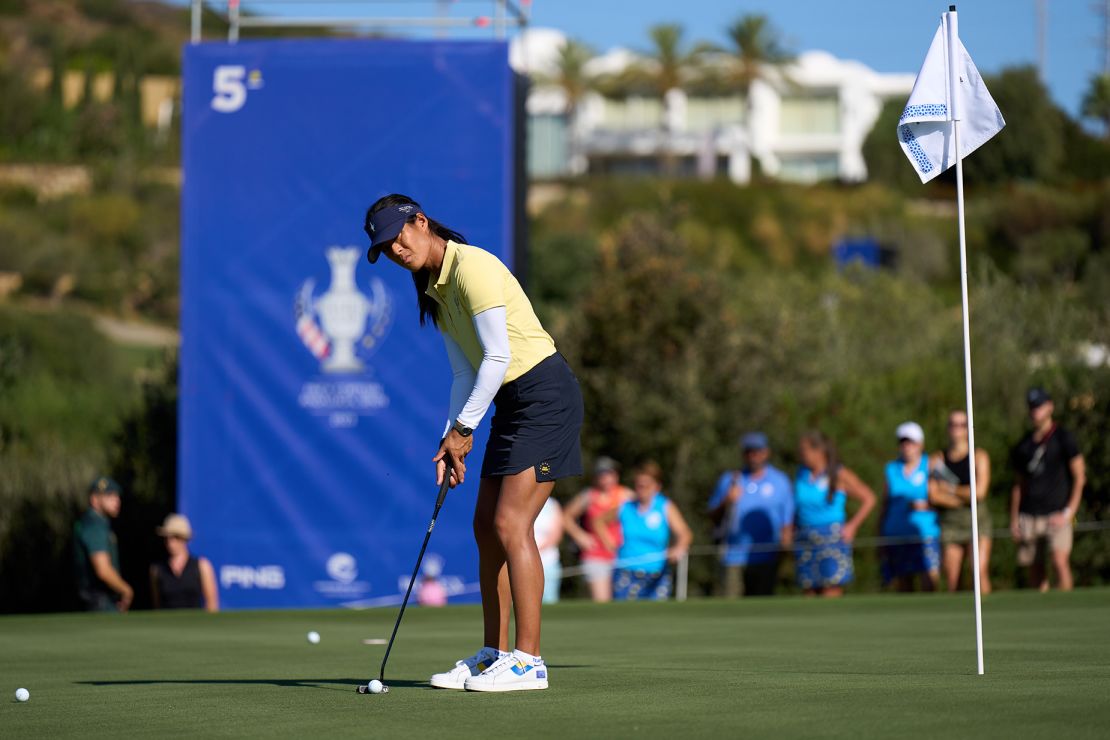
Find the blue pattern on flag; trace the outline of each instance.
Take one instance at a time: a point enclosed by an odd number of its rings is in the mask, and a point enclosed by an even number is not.
[[[901,135],[902,142],[905,143],[909,150],[913,155],[921,172],[926,173],[930,172],[934,167],[932,163],[928,158],[913,133],[909,124],[899,126],[898,130]]]
[[[942,116],[947,117],[947,108],[946,104],[920,104],[918,105],[910,105],[905,108],[900,118],[900,122],[909,117],[915,117],[920,115],[937,116]]]

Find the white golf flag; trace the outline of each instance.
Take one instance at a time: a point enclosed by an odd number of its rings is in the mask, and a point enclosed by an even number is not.
[[[952,119],[952,92],[949,83],[946,13],[935,35],[898,125],[898,138],[903,150],[923,182],[927,182],[956,163]],[[957,39],[958,53],[954,55],[958,80],[957,101],[960,124],[961,159],[967,156],[1001,130],[1006,123],[962,43]]]

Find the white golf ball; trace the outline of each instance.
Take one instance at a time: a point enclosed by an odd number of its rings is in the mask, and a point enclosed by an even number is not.
[[[309,643],[313,644],[317,644],[320,642],[321,638],[318,632],[314,631],[307,632],[307,639]]]
[[[380,680],[374,679],[369,682],[368,687],[370,693],[377,694],[382,693],[384,688],[383,684]]]
[[[15,698],[20,702],[25,702],[29,700],[30,695],[28,690],[24,688],[18,688],[15,693]]]

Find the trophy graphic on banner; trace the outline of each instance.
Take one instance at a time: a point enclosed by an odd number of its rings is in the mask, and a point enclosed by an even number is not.
[[[388,331],[392,318],[392,303],[389,292],[382,280],[376,277],[370,280],[368,294],[360,291],[355,281],[356,268],[362,252],[359,248],[330,246],[325,253],[331,268],[331,281],[327,291],[318,297],[314,296],[315,280],[310,278],[301,285],[294,304],[297,334],[305,346],[320,363],[323,372],[339,374],[358,373],[366,369],[364,363],[356,354],[356,342],[360,345],[364,357],[376,349]]]
[[[324,332],[330,340],[331,351],[323,361],[322,368],[325,372],[338,373],[357,372],[363,370],[363,364],[354,353],[355,344],[365,333],[366,321],[371,309],[370,302],[355,286],[355,268],[360,256],[359,250],[351,248],[330,247],[325,254],[331,267],[331,283],[327,291],[314,302]]]

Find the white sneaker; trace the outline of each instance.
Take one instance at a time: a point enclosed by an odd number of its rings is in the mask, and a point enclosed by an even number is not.
[[[463,690],[466,679],[476,676],[494,664],[502,654],[497,650],[484,646],[479,652],[468,658],[457,661],[454,668],[447,672],[435,674],[430,678],[431,686],[439,688]],[[504,653],[504,655],[511,655],[511,653]]]
[[[548,689],[548,670],[542,658],[538,656],[528,660],[515,653],[510,653],[499,659],[480,674],[466,679],[464,685],[467,691],[501,692],[544,689]]]

